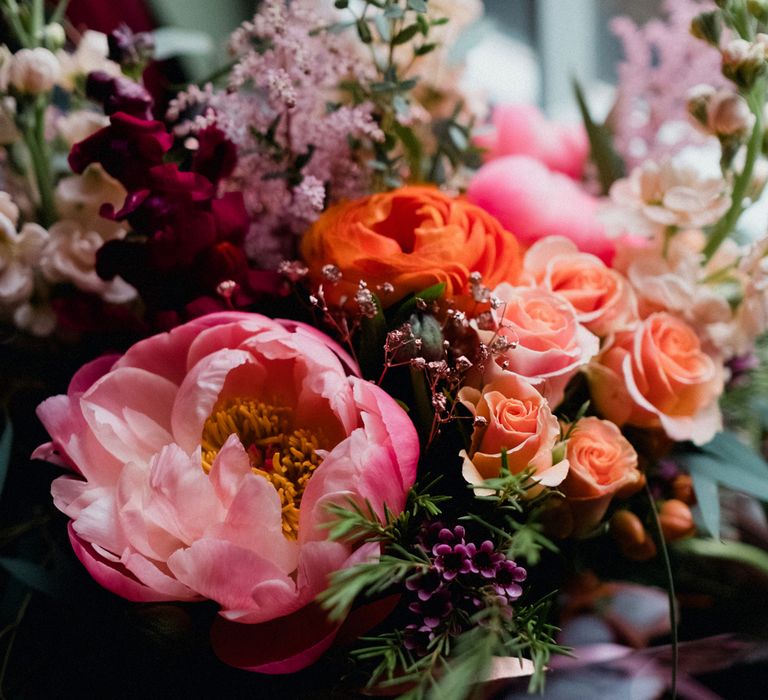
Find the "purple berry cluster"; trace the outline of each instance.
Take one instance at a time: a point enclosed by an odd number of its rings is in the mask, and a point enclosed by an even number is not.
[[[434,637],[437,630],[475,613],[482,607],[489,594],[506,606],[522,595],[521,583],[527,578],[526,570],[497,550],[492,540],[484,540],[479,545],[471,541],[467,542],[465,528],[459,525],[450,528],[439,522],[430,525],[422,535],[420,543],[432,563],[426,571],[405,580],[411,599],[407,609],[419,619],[406,627],[405,646],[418,654],[426,653],[427,646]],[[463,612],[464,616],[453,614]]]

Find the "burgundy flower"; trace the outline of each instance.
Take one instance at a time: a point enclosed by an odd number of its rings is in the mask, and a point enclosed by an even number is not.
[[[450,592],[445,589],[441,589],[425,601],[418,600],[409,605],[409,610],[419,615],[423,618],[423,625],[431,629],[437,628],[441,623],[453,611],[453,606]]]
[[[88,97],[100,103],[103,107],[105,114],[110,115],[120,112],[142,119],[151,120],[153,99],[144,87],[140,84],[122,76],[113,76],[103,71],[93,71],[87,75],[85,90]]]
[[[82,173],[89,164],[99,162],[107,172],[118,180],[130,191],[144,189],[149,169],[161,164],[164,156],[173,143],[173,139],[160,121],[149,121],[121,112],[111,115],[111,124],[95,133],[86,139],[74,145],[69,157],[69,165],[75,173]]]
[[[235,145],[227,138],[223,131],[214,125],[211,125],[196,134],[199,145],[192,162],[192,170],[205,176],[212,182],[216,183],[230,175],[236,166],[237,160],[237,153]]]
[[[440,571],[432,566],[427,572],[410,577],[406,581],[406,588],[416,593],[419,600],[424,601],[428,600],[440,587],[443,580]]]

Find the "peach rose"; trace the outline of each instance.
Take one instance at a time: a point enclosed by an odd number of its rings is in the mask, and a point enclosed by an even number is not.
[[[524,287],[513,287],[507,283],[497,286],[493,293],[502,303],[498,331],[480,331],[480,339],[490,344],[507,342],[510,346],[496,357],[489,370],[491,376],[508,372],[521,376],[537,387],[553,408],[562,401],[565,386],[581,366],[585,365],[599,350],[599,339],[577,321],[576,313],[570,303],[560,296],[544,289]]]
[[[590,364],[587,370],[593,402],[599,412],[620,426],[626,424],[642,427],[660,427],[675,441],[690,440],[697,444],[707,443],[722,426],[718,400],[723,388],[723,367],[701,350],[699,339],[689,325],[671,314],[660,312],[652,314],[638,325],[634,331],[625,331],[616,335],[613,343]]]
[[[638,458],[634,449],[614,423],[594,417],[585,417],[576,424],[566,445],[566,457],[569,463],[569,474],[559,488],[566,496],[566,502],[573,516],[574,534],[583,534],[593,529],[603,517],[613,497],[627,498],[641,488],[645,480],[638,467]]]
[[[380,295],[383,305],[390,305],[409,294],[439,283],[446,283],[445,296],[459,298],[466,293],[470,273],[477,271],[482,274],[484,284],[491,287],[503,281],[517,281],[521,265],[517,239],[494,218],[479,207],[430,187],[413,186],[338,204],[330,208],[314,223],[302,241],[301,252],[309,267],[311,277],[317,282],[323,282],[321,271],[325,264],[334,264],[342,271],[342,280],[336,285],[325,284],[326,297],[333,303],[344,303],[345,298],[354,297],[359,281],[364,279],[372,290],[386,283],[393,285],[394,292]]]
[[[618,272],[606,266],[604,262],[595,256],[581,252],[573,242],[566,238],[558,236],[550,236],[535,243],[527,252],[524,259],[524,276],[534,285],[540,286],[567,299],[573,307],[578,321],[598,336],[605,336],[630,324],[637,319],[636,299],[628,281]]]
[[[506,451],[508,469],[513,473],[519,473],[528,468],[534,469],[537,479],[545,486],[555,486],[561,482],[567,473],[568,465],[565,460],[553,465],[553,450],[560,437],[559,425],[546,400],[535,388],[521,378],[508,374],[496,378],[480,390],[468,387],[461,388],[458,397],[461,403],[469,409],[476,419],[469,453],[463,453],[464,461],[463,474],[468,483],[481,484],[483,480],[498,477],[502,463],[502,451]]]

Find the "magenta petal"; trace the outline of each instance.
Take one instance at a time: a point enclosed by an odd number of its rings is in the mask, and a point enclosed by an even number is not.
[[[293,673],[314,663],[331,645],[339,629],[339,625],[328,622],[326,615],[316,604],[310,604],[290,615],[263,623],[250,625],[231,622],[219,617],[215,620],[211,630],[211,638],[214,651],[220,660],[230,665],[251,671],[270,674],[280,674]]]

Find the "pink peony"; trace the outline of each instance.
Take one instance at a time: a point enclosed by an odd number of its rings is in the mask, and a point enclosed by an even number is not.
[[[53,441],[36,449],[35,457],[53,459],[77,473],[55,479],[52,488],[55,505],[72,519],[69,536],[76,554],[99,584],[132,601],[212,599],[220,605],[221,620],[215,625],[214,646],[222,659],[248,669],[266,672],[291,672],[314,662],[331,643],[336,630],[324,621],[312,600],[326,586],[328,574],[376,552],[327,539],[328,503],[368,499],[380,514],[385,504],[394,511],[401,510],[416,473],[419,440],[405,412],[379,388],[347,372],[355,366],[341,348],[313,328],[289,321],[274,321],[256,314],[226,312],[208,315],[134,345],[123,357],[105,357],[85,365],[74,377],[67,393],[43,402],[37,412]],[[236,640],[246,637],[263,641],[243,649]]]
[[[594,254],[609,263],[615,250],[615,242],[606,237],[603,225],[597,218],[599,200],[586,193],[573,181],[564,175],[550,171],[540,162],[530,156],[508,156],[491,161],[480,168],[470,183],[467,193],[469,200],[492,214],[526,246],[548,235],[559,235],[571,239],[581,251]]]
[[[491,133],[479,135],[475,140],[477,145],[488,149],[487,160],[491,160],[508,155],[522,155],[531,156],[553,171],[561,173],[578,180],[582,175],[589,152],[589,142],[584,128],[580,125],[570,125],[549,121],[543,113],[534,105],[517,104],[498,105],[493,111],[492,120],[494,129]]]

